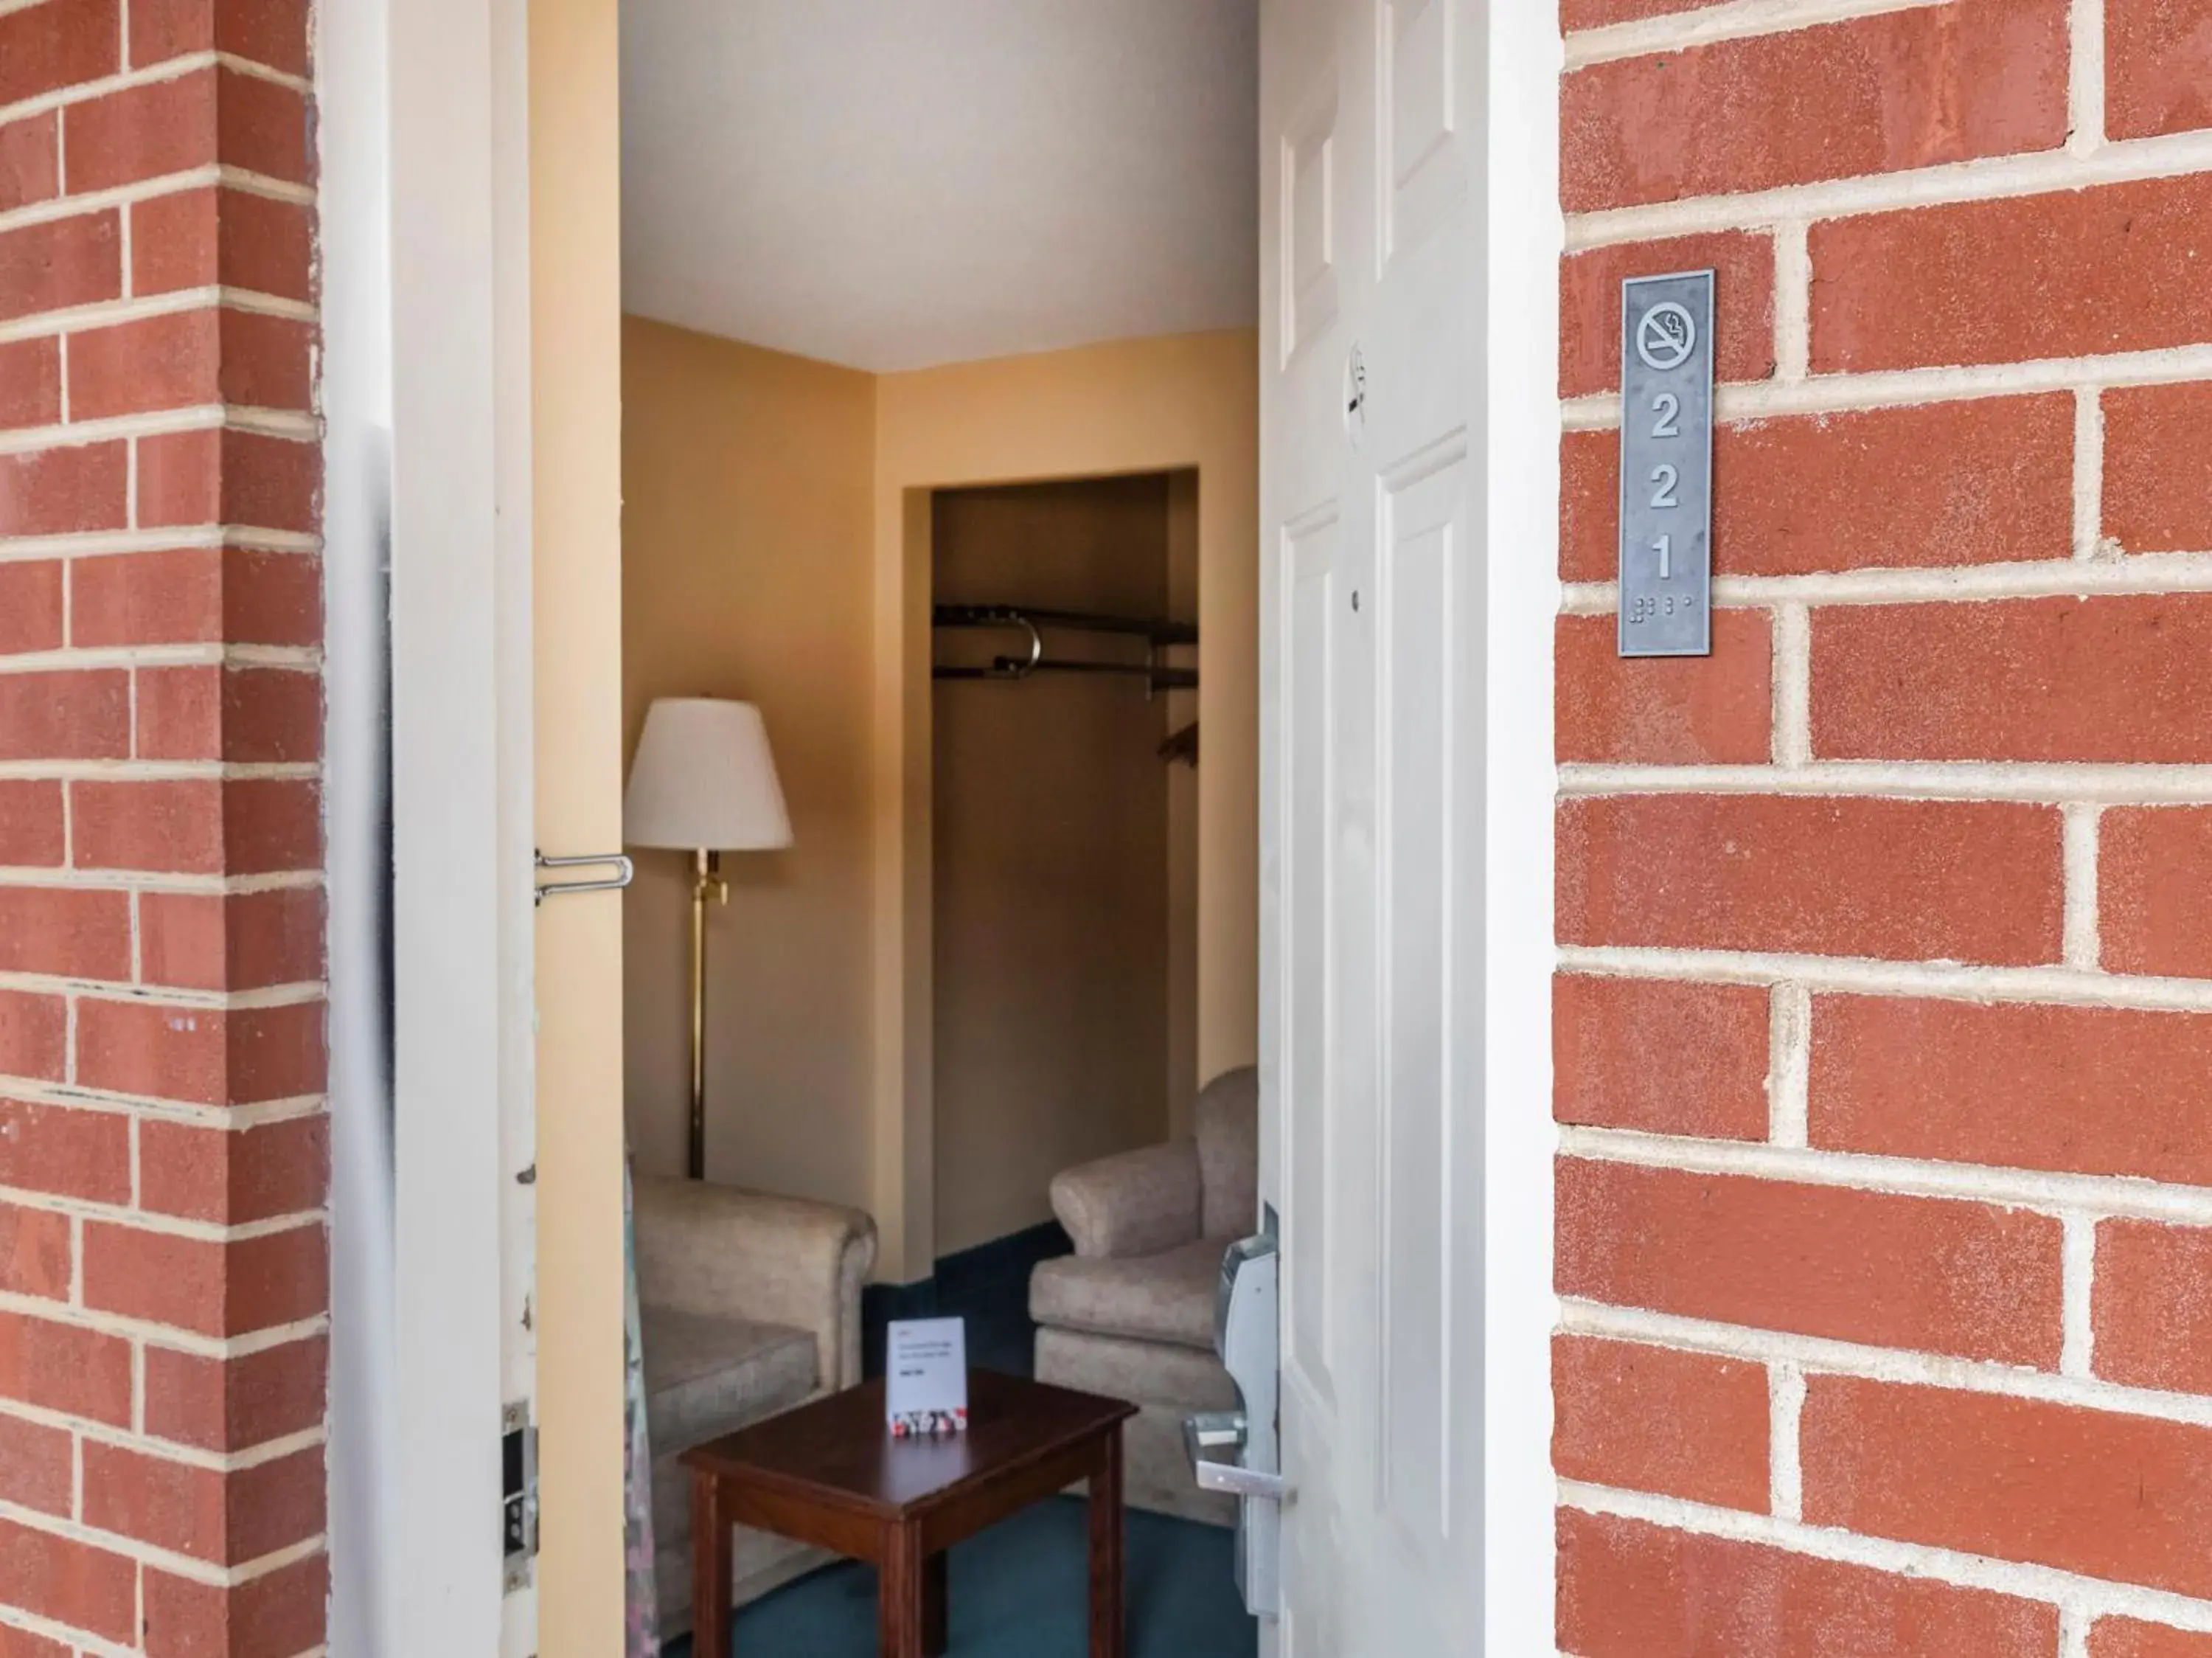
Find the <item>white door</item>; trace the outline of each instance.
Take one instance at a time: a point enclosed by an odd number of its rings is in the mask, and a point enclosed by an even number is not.
[[[1290,1658],[1407,1658],[1480,1650],[1483,1494],[1482,1181],[1485,577],[1482,541],[1484,253],[1480,204],[1485,9],[1474,0],[1264,0],[1262,13],[1263,1101],[1262,1189],[1283,1233],[1284,1600],[1277,1649]]]

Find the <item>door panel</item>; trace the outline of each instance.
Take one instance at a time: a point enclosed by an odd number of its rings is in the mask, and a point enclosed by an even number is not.
[[[1482,551],[1471,537],[1480,493],[1479,224],[1468,182],[1481,102],[1472,31],[1485,16],[1464,0],[1268,0],[1262,10],[1262,514],[1272,529],[1263,646],[1263,1191],[1279,1212],[1285,1249],[1285,1599],[1278,1650],[1324,1658],[1478,1650],[1480,1568],[1481,1261],[1464,1248],[1481,1175]]]

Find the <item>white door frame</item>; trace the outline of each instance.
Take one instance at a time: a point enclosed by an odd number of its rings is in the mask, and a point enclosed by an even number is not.
[[[322,137],[328,686],[326,760],[332,1064],[331,1650],[341,1658],[483,1658],[501,1647],[500,1406],[513,1387],[502,1308],[503,1119],[529,1118],[530,803],[528,262],[525,0],[354,0],[319,9],[318,93]]]
[[[528,960],[528,879],[500,864],[530,772],[501,707],[529,686],[528,637],[512,635],[517,594],[528,613],[528,465],[516,471],[513,364],[501,359],[527,305],[526,268],[501,241],[527,222],[526,112],[513,107],[522,0],[358,0],[325,10],[318,66],[323,125],[331,691],[328,753],[334,1114],[333,1651],[338,1658],[479,1658],[500,1645],[498,1409],[502,1391],[500,1100],[515,1091],[514,963]],[[1554,7],[1535,0],[1489,0],[1487,500],[1489,681],[1486,1097],[1502,1105],[1486,1121],[1486,1651],[1496,1658],[1534,1658],[1555,1651],[1549,1345],[1553,1327],[1549,1002],[1553,964],[1553,631],[1558,607],[1558,79],[1564,56]],[[392,523],[392,883],[379,846],[384,711],[377,585],[385,503]],[[397,1003],[385,1009],[376,925],[388,896]],[[392,1033],[392,1094],[381,1096],[380,1048]]]
[[[1559,1318],[1553,1284],[1553,1160],[1558,1140],[1552,1113],[1551,982],[1555,957],[1553,905],[1553,637],[1560,597],[1558,564],[1559,406],[1558,393],[1559,272],[1565,235],[1559,192],[1559,94],[1565,55],[1557,7],[1547,0],[1488,0],[1490,120],[1486,139],[1488,411],[1484,513],[1488,583],[1486,891],[1485,1422],[1486,1425],[1484,1643],[1489,1658],[1545,1658],[1554,1653],[1556,1482],[1551,1466],[1551,1339]]]

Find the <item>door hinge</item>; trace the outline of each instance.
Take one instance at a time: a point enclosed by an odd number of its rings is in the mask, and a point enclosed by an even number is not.
[[[530,1405],[526,1400],[508,1403],[502,1411],[502,1471],[503,1593],[511,1594],[529,1586],[532,1563],[538,1546],[538,1429],[530,1419]]]

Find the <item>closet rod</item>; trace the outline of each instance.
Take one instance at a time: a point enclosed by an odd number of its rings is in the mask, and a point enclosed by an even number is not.
[[[1198,625],[1166,619],[1148,619],[1017,606],[940,603],[933,607],[933,625],[942,629],[1039,628],[1123,635],[1145,638],[1157,645],[1191,645],[1199,642]]]

